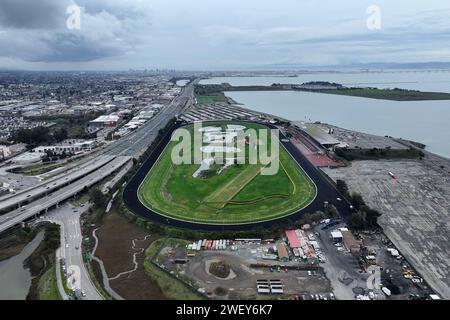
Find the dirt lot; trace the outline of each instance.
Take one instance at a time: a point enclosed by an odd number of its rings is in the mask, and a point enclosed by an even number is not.
[[[321,264],[322,268],[324,268],[325,273],[330,280],[336,298],[342,300],[354,300],[356,293],[363,293],[367,288],[366,278],[368,278],[368,274],[362,271],[358,263],[358,260],[348,252],[344,251],[339,251],[330,238],[330,232],[335,229],[345,226],[341,224],[327,230],[322,230],[322,224],[315,228],[316,232],[318,232],[321,237],[318,237],[321,249],[326,258],[326,262]]]
[[[103,217],[100,228],[97,232],[99,240],[99,245],[96,252],[96,256],[102,260],[109,278],[111,287],[120,295],[125,299],[138,300],[156,300],[165,298],[158,287],[146,274],[143,267],[143,262],[144,256],[143,251],[158,237],[154,235],[149,235],[148,231],[130,222],[124,217],[112,212]],[[133,256],[136,252],[137,269],[134,272],[135,265],[133,261]],[[126,273],[128,270],[133,272]]]
[[[168,259],[163,262],[166,267],[194,281],[198,287],[203,288],[209,296],[215,299],[265,299],[270,298],[275,299],[281,297],[276,295],[268,296],[262,296],[257,294],[256,285],[256,280],[281,280],[283,284],[284,294],[282,298],[291,298],[295,295],[301,296],[303,293],[308,300],[310,294],[323,294],[328,295],[331,291],[330,284],[321,270],[316,271],[312,271],[310,276],[307,270],[297,271],[299,270],[279,271],[275,270],[272,272],[267,268],[250,268],[248,259],[241,257],[238,253],[230,251],[202,251],[196,253],[196,256],[189,258],[189,262],[185,264],[175,264]],[[230,267],[231,271],[227,278],[220,278],[210,273],[209,268],[212,262],[225,261]],[[163,255],[165,251],[161,251]]]

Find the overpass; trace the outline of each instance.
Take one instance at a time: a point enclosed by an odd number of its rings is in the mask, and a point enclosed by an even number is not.
[[[106,178],[127,163],[132,158],[124,156],[121,156],[116,158],[104,166],[80,179],[62,188],[39,199],[17,209],[9,212],[7,214],[0,216],[0,233],[28,219],[47,211],[51,207],[57,206],[62,202],[76,195],[76,194]]]
[[[105,165],[115,158],[112,156],[101,156],[103,157],[96,158],[82,165],[77,166],[69,171],[42,182],[34,186],[0,198],[0,212],[3,212],[14,207],[18,208],[20,206],[52,192],[69,184],[92,172]]]
[[[138,130],[95,152],[82,160],[73,165],[67,170],[37,185],[8,196],[0,197],[0,211],[7,211],[4,215],[0,216],[0,233],[24,221],[40,214],[83,191],[83,189],[91,186],[106,178],[125,165],[128,161],[141,155],[151,144],[158,135],[158,131],[166,126],[170,119],[176,116],[191,105],[193,100],[194,86],[199,80],[197,79],[186,86],[181,94],[173,100],[170,104]]]

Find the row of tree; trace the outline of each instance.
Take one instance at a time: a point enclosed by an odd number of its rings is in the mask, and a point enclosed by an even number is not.
[[[59,248],[61,244],[60,241],[60,225],[53,223],[47,225],[45,229],[44,242],[46,248],[49,252],[53,252]]]
[[[352,204],[355,210],[352,214],[351,219],[351,226],[356,229],[360,230],[365,229],[372,229],[378,227],[377,220],[381,214],[376,210],[370,208],[365,202],[361,194],[355,192],[350,195],[349,189],[345,181],[341,180],[337,180],[336,184],[338,191],[348,199]]]
[[[65,128],[61,128],[52,132],[51,133],[49,127],[40,126],[28,129],[19,129],[13,133],[11,139],[18,143],[25,143],[31,148],[41,145],[49,144],[62,141],[68,138],[68,133]]]

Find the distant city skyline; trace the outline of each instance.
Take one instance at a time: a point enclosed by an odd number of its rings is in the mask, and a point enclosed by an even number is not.
[[[0,4],[0,69],[41,70],[117,70],[140,69],[219,70],[297,68],[324,66],[361,66],[372,64],[439,62],[450,63],[450,3],[437,0],[424,1],[352,0],[334,1],[330,0],[314,1],[308,0],[252,1],[216,1],[200,0],[189,2],[181,0],[128,1],[124,0],[2,0]],[[72,4],[80,7],[79,28],[68,28],[68,19],[73,18],[73,11],[68,10]],[[378,26],[369,28],[374,18]]]

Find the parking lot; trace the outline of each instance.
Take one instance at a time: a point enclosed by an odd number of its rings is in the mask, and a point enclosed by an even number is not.
[[[0,186],[4,186],[5,188],[14,190],[15,191],[19,191],[33,186],[39,183],[40,181],[38,178],[24,175],[15,174],[7,171],[8,170],[14,168],[10,166],[5,166],[0,168]]]
[[[447,167],[442,164],[438,166],[426,159],[422,161],[390,161],[386,160],[353,162],[350,167],[334,169],[324,169],[325,173],[334,179],[342,179],[346,181],[351,191],[362,194],[367,204],[371,207],[378,210],[382,215],[378,220],[385,233],[405,257],[430,285],[435,290],[445,298],[450,298],[450,251],[448,250],[450,222],[450,178]],[[388,173],[393,173],[397,178],[393,179]]]

